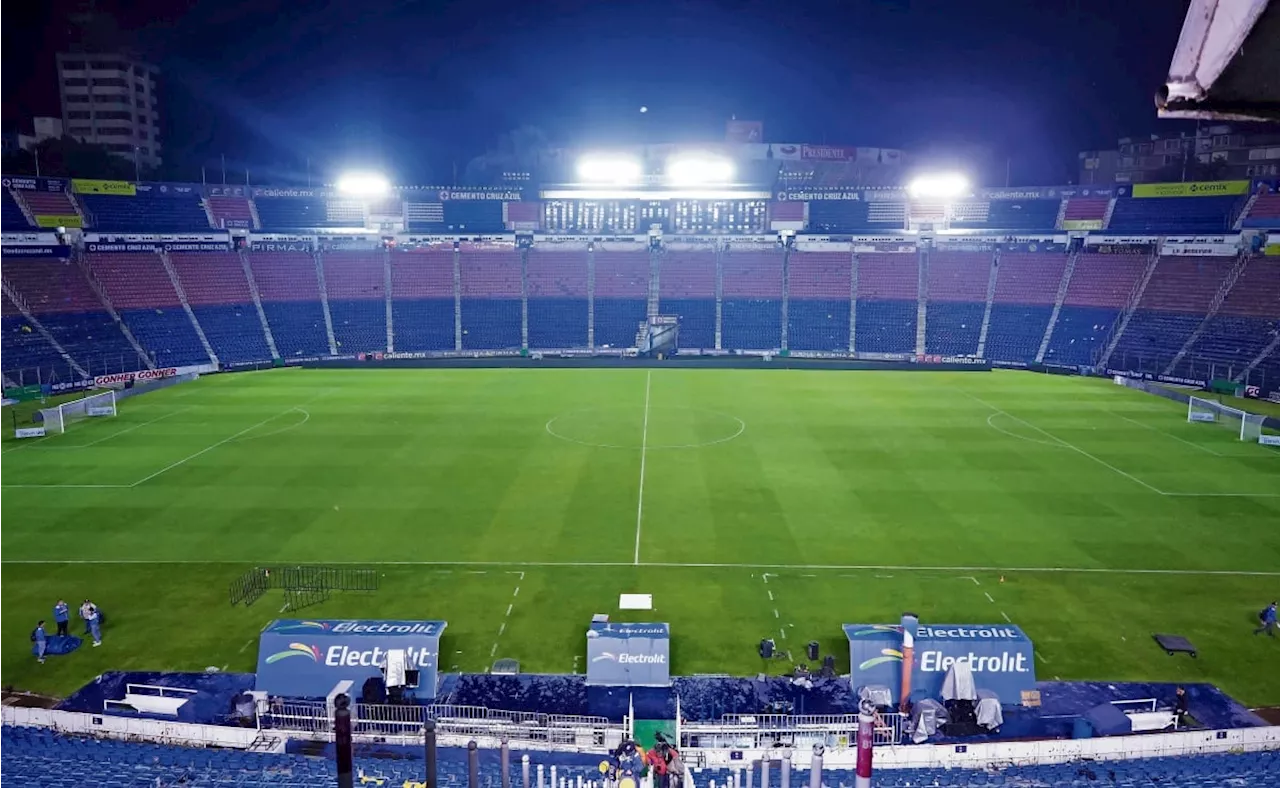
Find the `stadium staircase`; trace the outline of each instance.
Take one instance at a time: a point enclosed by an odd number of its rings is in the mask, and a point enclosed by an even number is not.
[[[594,306],[595,279],[594,246],[588,246],[586,257],[586,278],[587,318],[587,344],[588,348],[594,349],[595,345]]]
[[[1067,211],[1068,204],[1070,203],[1070,198],[1063,198],[1060,202],[1056,217],[1054,226],[1055,230],[1062,230]]]
[[[209,359],[215,366],[220,363],[218,358],[191,306],[181,282],[175,270],[171,259],[167,251],[163,249],[160,252],[160,258],[174,288],[176,294],[203,348]]]
[[[384,274],[384,289],[387,353],[395,353],[395,342],[392,289],[393,284],[390,251],[384,248],[383,252]]]
[[[202,199],[200,204],[206,216],[208,223],[211,228],[217,228],[219,225],[218,221],[210,204],[210,201],[207,197],[206,199]]]
[[[849,307],[850,311],[848,349],[851,353],[856,351],[858,287],[859,269],[859,255],[851,250],[850,270]]]
[[[1254,191],[1249,197],[1235,219],[1232,225],[1233,230],[1238,231],[1242,229],[1245,220],[1249,215],[1262,193],[1261,191]]]
[[[280,355],[262,304],[259,290],[249,260],[245,251],[241,248],[237,253],[245,276],[247,281],[252,300],[262,328],[272,359],[278,360]]]
[[[74,215],[80,218],[80,227],[87,227],[88,223],[83,210],[80,205],[69,192],[14,191],[19,204],[30,219],[33,226],[39,226],[38,217],[43,216],[67,216]]]
[[[262,224],[255,200],[251,198],[246,198],[248,206],[253,229],[262,229]]]
[[[1278,333],[1259,354],[1251,361],[1247,367],[1233,379],[1237,382],[1241,382],[1247,379],[1250,373],[1272,355],[1280,354],[1280,333]]]
[[[1060,282],[1048,323],[1035,357],[1035,363],[1042,363],[1046,354],[1063,306],[1080,252],[1078,249],[1070,254]]]
[[[106,289],[91,269],[82,251],[73,248],[73,258],[75,263],[109,315],[149,370],[154,370],[156,365],[150,354],[145,351],[135,336],[116,310],[107,294]]]
[[[976,354],[978,358],[985,358],[986,341],[989,330],[991,316],[998,277],[999,263],[999,251],[993,252],[989,273],[985,304],[982,321],[980,328]]]
[[[1178,352],[1166,367],[1162,374],[1171,375],[1173,371],[1188,353],[1208,327],[1221,308],[1223,303],[1248,263],[1249,259],[1247,254],[1242,251],[1220,285],[1203,317],[1184,343]]]
[[[789,319],[790,307],[789,266],[791,251],[791,246],[786,246],[783,250],[783,257],[781,275],[781,282],[782,294],[780,308],[780,350],[789,351]]]
[[[918,272],[917,314],[915,349],[914,354],[918,357],[926,353],[928,290],[928,273],[930,252],[922,247],[917,254]]]
[[[323,263],[323,255],[317,251],[313,256],[319,291],[319,297],[321,305],[330,355],[337,355],[337,346],[327,292]]]
[[[6,191],[9,195],[12,202],[19,210],[25,219],[28,226],[34,228],[38,226],[35,216],[25,202],[19,198],[17,191],[11,190],[6,188]]]
[[[1109,228],[1111,220],[1115,210],[1118,198],[1112,197],[1109,201],[1103,217],[1102,228],[1105,229]]]
[[[528,279],[528,259],[529,251],[527,247],[520,249],[520,262],[521,274],[520,278],[521,322],[521,349],[527,351],[529,347],[529,302]]]
[[[723,245],[717,245],[715,264],[715,313],[714,346],[716,350],[723,350],[723,287],[724,283],[723,260],[724,249]]]
[[[454,342],[456,351],[461,351],[463,347],[463,334],[462,311],[461,260],[460,251],[456,244],[452,256],[453,266],[452,270],[454,303]]]
[[[64,348],[35,316],[23,297],[13,289],[7,278],[2,278],[0,282],[3,292],[40,335],[76,373],[85,378],[91,377],[88,373]]]
[[[1160,260],[1157,246],[1151,252],[1144,272],[1130,294],[1129,299],[1109,340],[1102,354],[1097,361],[1098,366],[1105,368],[1142,300],[1143,296]]]

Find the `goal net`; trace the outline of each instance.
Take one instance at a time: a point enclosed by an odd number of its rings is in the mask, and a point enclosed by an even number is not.
[[[1223,405],[1216,401],[1192,396],[1188,403],[1188,422],[1216,423],[1233,431],[1242,441],[1257,442],[1261,434],[1265,416],[1249,413],[1243,410]]]
[[[117,415],[116,402],[116,393],[113,389],[108,391],[61,404],[55,408],[40,409],[46,433],[55,434],[63,434],[71,424],[88,418],[99,417],[113,417]]]

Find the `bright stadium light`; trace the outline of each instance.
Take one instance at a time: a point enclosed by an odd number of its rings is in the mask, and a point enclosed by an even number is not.
[[[386,177],[376,173],[364,172],[353,172],[341,176],[336,183],[337,191],[356,196],[376,196],[384,194],[390,189],[390,184]]]
[[[732,181],[736,173],[736,169],[732,161],[723,157],[682,155],[672,158],[666,163],[666,179],[669,184],[675,186],[700,186],[719,183],[726,183]]]
[[[602,155],[591,155],[581,158],[577,163],[577,173],[580,180],[584,182],[620,185],[636,184],[642,180],[643,167],[638,160],[626,157]]]
[[[957,173],[943,173],[917,176],[907,186],[910,195],[915,198],[951,199],[963,196],[969,193],[971,187],[967,177]]]

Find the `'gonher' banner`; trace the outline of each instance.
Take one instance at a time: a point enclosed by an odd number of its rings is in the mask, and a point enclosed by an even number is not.
[[[436,693],[439,640],[446,626],[444,621],[286,619],[273,621],[260,635],[256,689],[274,696],[299,697],[325,697],[339,681],[350,680],[354,683],[352,691],[359,694],[368,678],[381,676],[390,649],[404,650],[406,669],[420,671],[418,688],[406,688],[406,693],[421,699],[433,699]]]
[[[1248,194],[1250,182],[1246,180],[1230,181],[1171,183],[1135,184],[1132,188],[1132,196],[1136,198],[1165,197],[1198,197]]]
[[[136,188],[134,183],[121,181],[81,179],[72,179],[73,192],[84,194],[122,195],[132,196],[136,195]]]
[[[587,684],[598,686],[634,686],[663,687],[670,686],[670,629],[668,623],[592,623],[587,633]]]
[[[1034,645],[1019,627],[1009,624],[922,625],[918,629],[915,641],[912,674],[912,694],[937,698],[948,669],[962,659],[970,664],[977,688],[993,690],[1004,704],[1019,704],[1024,691],[1035,690]],[[896,703],[899,698],[903,655],[901,627],[889,625],[845,624],[844,629],[850,645],[852,686],[855,691],[867,685],[881,685],[889,687]]]

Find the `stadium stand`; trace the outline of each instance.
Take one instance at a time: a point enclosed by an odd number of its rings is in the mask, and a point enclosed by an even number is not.
[[[977,229],[1031,231],[1045,231],[1054,229],[1061,201],[1054,199],[1031,199],[1027,200],[974,200],[957,203],[953,208],[953,216],[950,226],[956,229]]]
[[[916,254],[888,253],[857,253],[857,293],[855,327],[857,352],[914,353],[918,315],[918,295],[919,259]]]
[[[746,349],[773,350],[781,347],[782,324],[783,272],[784,257],[781,250],[760,251],[754,250],[745,251],[729,248],[722,254],[722,342],[726,347]]]
[[[251,269],[277,349],[282,358],[328,355],[329,348],[314,259],[311,254],[300,252],[254,252],[249,255]]]
[[[788,347],[797,350],[848,352],[849,347],[849,332],[852,256],[850,252],[793,252],[788,259]]]
[[[486,350],[519,349],[522,344],[522,313],[521,254],[517,249],[464,245],[459,250],[460,291],[461,295],[462,346],[464,350]]]
[[[201,204],[199,194],[194,192],[179,194],[171,192],[142,191],[141,186],[135,195],[80,194],[78,198],[84,207],[86,224],[97,230],[155,233],[160,232],[179,232],[209,229],[209,219]]]
[[[1247,260],[1242,271],[1222,302],[1218,312],[1209,319],[1204,329],[1194,342],[1176,374],[1188,377],[1197,372],[1208,377],[1228,377],[1241,370],[1259,355],[1280,329],[1280,258],[1259,256]]]
[[[993,256],[991,252],[955,252],[935,250],[929,254],[927,272],[928,300],[925,353],[955,356],[976,355],[982,319],[985,309],[987,285],[991,270]]]
[[[605,251],[598,248],[594,254],[595,270],[595,288],[594,303],[595,311],[594,338],[596,347],[626,348],[634,346],[639,324],[646,320],[648,291],[650,275],[650,256],[647,249],[632,251]]]
[[[4,337],[4,355],[12,357],[6,359],[6,370],[31,370],[35,379],[31,382],[42,382],[47,375],[47,371],[67,367],[61,355],[25,317],[5,292],[0,303]]]
[[[1105,225],[1106,214],[1110,203],[1110,198],[1070,197],[1067,201],[1063,211],[1063,225],[1061,229],[1103,229]]]
[[[386,251],[328,251],[320,254],[324,272],[325,284],[337,352],[341,353],[384,352],[387,348],[386,303],[385,283],[386,277]]]
[[[717,253],[710,251],[671,249],[664,253],[660,263],[659,284],[659,313],[669,315],[673,314],[680,317],[679,346],[686,348],[715,349],[716,319],[716,279]]]
[[[214,227],[227,229],[236,228],[252,229],[256,227],[254,220],[254,210],[248,198],[243,197],[218,195],[205,197],[205,204]]]
[[[1158,374],[1171,362],[1203,319],[1224,278],[1235,262],[1235,258],[1195,257],[1161,257],[1145,289],[1137,309],[1120,337],[1110,362],[1113,366]]]
[[[330,227],[365,227],[364,203],[349,200],[302,197],[256,197],[254,201],[262,229],[270,230],[295,230]]]
[[[0,213],[0,229],[7,231],[23,231],[33,229],[33,224],[28,220],[21,207],[14,198],[9,189],[3,187],[0,191],[0,206],[2,206],[2,213]]]
[[[157,366],[178,366],[210,363],[209,359],[189,318],[182,306],[179,297],[159,255],[155,253],[88,253],[86,257],[88,265],[103,286],[110,301],[139,342],[151,355]]]
[[[1273,229],[1280,228],[1280,194],[1270,193],[1264,193],[1258,195],[1249,212],[1243,219],[1241,225],[1246,228],[1269,228]]]
[[[393,321],[396,351],[401,352],[418,352],[454,350],[455,344],[454,251],[450,248],[429,248],[391,252]]]
[[[553,247],[548,250],[531,249],[527,257],[528,330],[528,347],[537,349],[587,347],[588,321],[587,279],[588,253],[584,250],[561,251]]]
[[[1178,234],[1221,233],[1230,231],[1235,217],[1243,205],[1242,198],[1231,196],[1207,197],[1118,198],[1107,230],[1119,233],[1173,233]]]
[[[1148,255],[1139,254],[1100,254],[1080,253],[1044,358],[1044,362],[1068,365],[1093,364],[1110,336],[1121,311],[1125,308],[1149,261]]]
[[[91,287],[80,267],[68,260],[52,259],[4,259],[3,266],[5,279],[25,301],[35,316],[67,353],[92,374],[104,374],[137,369],[143,366],[135,350]],[[8,356],[6,347],[5,370],[20,369],[29,366],[22,357],[15,362]],[[58,368],[65,375],[66,369],[60,364]]]
[[[38,225],[44,227],[53,227],[63,224],[68,217],[77,217],[75,221],[80,221],[81,213],[70,194],[60,191],[20,191],[13,194],[25,204],[28,211],[35,218]]]
[[[1066,255],[1059,253],[1013,253],[999,254],[997,278],[990,318],[985,354],[987,358],[1016,363],[1029,363],[1034,361],[1047,326],[1067,262]]]
[[[170,258],[193,311],[220,362],[227,364],[271,360],[271,354],[252,297],[239,255],[233,252],[200,252],[196,253],[171,253]]]

